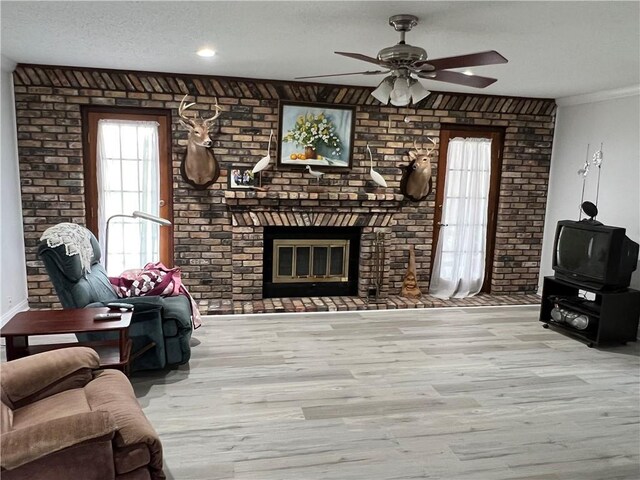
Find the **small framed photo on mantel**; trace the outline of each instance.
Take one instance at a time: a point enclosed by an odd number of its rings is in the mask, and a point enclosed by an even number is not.
[[[301,103],[293,103],[281,101],[279,108],[279,136],[277,162],[278,166],[297,167],[309,167],[322,169],[347,170],[352,167],[352,160],[355,125],[355,107],[327,104]]]
[[[252,189],[259,186],[260,172],[254,174],[251,167],[231,166],[228,171],[228,189]]]

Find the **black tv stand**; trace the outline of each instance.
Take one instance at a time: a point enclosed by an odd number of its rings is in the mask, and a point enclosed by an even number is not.
[[[570,336],[585,343],[590,347],[606,344],[624,344],[629,341],[636,341],[640,316],[640,291],[632,289],[626,289],[615,291],[602,291],[578,285],[566,280],[550,276],[544,278],[542,296],[542,303],[539,320],[543,323],[543,328],[550,328]],[[589,327],[584,330],[578,330],[565,323],[556,323],[551,317],[551,311],[557,303],[561,308],[589,316]],[[579,290],[595,293],[595,300],[586,300],[578,295]]]

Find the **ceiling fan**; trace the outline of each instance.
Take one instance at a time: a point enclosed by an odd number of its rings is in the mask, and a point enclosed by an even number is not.
[[[346,73],[299,77],[295,79],[306,79],[353,75],[370,75],[389,74],[371,94],[385,105],[390,101],[393,105],[402,106],[418,102],[431,93],[423,87],[415,77],[477,88],[485,88],[498,80],[492,78],[464,73],[449,70],[460,68],[507,63],[507,59],[494,50],[470,54],[429,60],[427,53],[423,48],[410,45],[405,42],[405,34],[418,24],[418,18],[412,15],[403,14],[390,17],[389,22],[400,34],[399,44],[380,50],[375,58],[363,54],[346,52],[333,52],[340,55],[372,63],[385,69]]]

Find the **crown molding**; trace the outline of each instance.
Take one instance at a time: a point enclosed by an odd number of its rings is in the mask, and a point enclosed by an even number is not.
[[[631,96],[640,95],[640,85],[635,85],[633,86],[585,94],[572,96],[563,97],[556,99],[557,106],[569,106],[604,101],[613,99],[629,97]]]

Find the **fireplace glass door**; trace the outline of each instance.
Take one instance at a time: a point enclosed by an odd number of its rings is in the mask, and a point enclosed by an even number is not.
[[[302,282],[344,282],[348,280],[349,240],[286,240],[278,239],[273,241],[273,255],[275,266],[273,270],[273,283]]]
[[[356,227],[285,227],[264,227],[263,274],[263,298],[311,297],[326,296],[350,296],[358,294],[358,286],[361,229]]]

